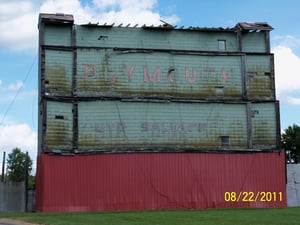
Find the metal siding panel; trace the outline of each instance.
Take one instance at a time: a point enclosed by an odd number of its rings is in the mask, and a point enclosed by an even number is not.
[[[265,36],[265,32],[250,32],[246,33],[242,33],[242,51],[244,52],[248,52],[265,53],[269,53],[266,49]]]
[[[73,133],[73,123],[72,104],[70,103],[57,102],[53,101],[47,101],[47,113],[46,117],[47,121],[46,140],[46,150],[56,151],[63,150],[68,150],[72,149]]]
[[[274,81],[274,75],[272,75],[271,63],[272,63],[271,59],[271,55],[248,55],[246,56],[247,60],[246,70],[248,82],[247,92],[250,99],[267,100],[275,100],[275,93],[272,84]]]
[[[90,97],[101,96],[119,96],[126,97],[131,96],[172,97],[191,98],[189,99],[204,98],[212,99],[221,98],[227,98],[236,99],[241,98],[242,92],[241,63],[240,56],[224,56],[176,55],[168,53],[142,53],[126,51],[100,50],[88,50],[82,49],[78,50],[77,71],[77,95]]]
[[[155,49],[178,50],[218,51],[218,39],[226,40],[226,51],[233,52],[237,52],[236,34],[233,32],[217,32],[195,31],[173,30],[158,30],[128,27],[91,27],[76,25],[77,35],[77,46],[94,47],[117,48],[136,48]]]
[[[104,150],[108,151],[119,150],[123,151],[138,150],[142,151],[149,149],[154,151],[171,148],[174,149],[194,149],[198,150],[205,149],[224,149],[247,148],[247,130],[246,107],[244,104],[224,104],[218,103],[214,104],[206,103],[169,103],[135,102],[102,101],[91,101],[87,102],[79,102],[78,106],[79,136],[78,144],[81,151],[88,150]],[[229,136],[229,145],[221,147],[220,136]],[[232,117],[232,112],[236,113]]]
[[[72,92],[71,90],[72,84],[72,52],[65,51],[51,50],[45,50],[45,89],[46,95],[51,96],[55,96],[59,95],[66,96],[70,96]]]
[[[45,45],[64,46],[71,46],[71,34],[72,26],[68,25],[69,26],[55,25],[45,24],[44,36],[45,38],[44,43]]]
[[[36,211],[50,212],[65,211],[91,211],[114,210],[139,210],[182,209],[226,208],[255,207],[265,208],[276,207],[286,207],[285,160],[283,152],[279,153],[249,153],[233,154],[211,153],[185,153],[111,154],[105,154],[82,156],[63,156],[39,155],[38,162]],[[260,197],[255,201],[224,201],[225,192],[233,192],[237,193],[250,192],[256,193],[267,192],[276,193],[277,199],[270,201],[261,201]],[[279,200],[279,193],[283,195]]]
[[[276,103],[253,103],[252,105],[252,109],[254,113],[254,115],[252,119],[253,123],[253,146],[254,148],[265,149],[276,149],[277,145],[277,136],[278,138],[277,131],[278,133],[277,124],[276,107]]]

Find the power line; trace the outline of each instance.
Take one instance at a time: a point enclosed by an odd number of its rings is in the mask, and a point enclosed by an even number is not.
[[[36,55],[33,60],[29,69],[25,77],[22,82],[20,87],[18,88],[16,93],[14,97],[8,106],[5,112],[3,117],[2,117],[0,125],[3,125],[3,123],[6,117],[14,103],[20,92],[27,80],[35,62],[37,58],[37,55]]]

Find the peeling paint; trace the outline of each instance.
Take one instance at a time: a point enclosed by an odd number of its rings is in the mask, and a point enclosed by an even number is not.
[[[121,150],[125,147],[140,149],[154,147],[159,148],[188,148],[202,150],[211,148],[220,150],[224,148],[235,149],[249,149],[256,148],[273,149],[277,147],[279,125],[275,122],[278,118],[274,106],[266,104],[266,108],[252,109],[256,102],[271,101],[275,104],[274,65],[273,55],[268,51],[268,32],[272,28],[263,23],[254,24],[242,23],[232,30],[216,30],[212,33],[203,28],[191,33],[186,30],[173,30],[177,34],[165,36],[164,30],[103,26],[78,26],[68,20],[56,30],[56,25],[47,20],[46,27],[41,26],[40,71],[41,109],[47,111],[40,114],[39,133],[44,135],[42,146],[49,149],[54,148],[77,152],[98,150],[107,148]],[[64,36],[65,45],[57,45],[54,41],[61,31]],[[218,48],[218,40],[225,40],[226,48],[221,52]],[[262,32],[247,32],[260,28]],[[252,114],[256,110],[260,114]]]

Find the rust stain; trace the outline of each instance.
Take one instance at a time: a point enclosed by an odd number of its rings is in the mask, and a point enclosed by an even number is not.
[[[46,92],[53,95],[58,94],[63,94],[70,95],[71,93],[71,87],[72,81],[71,83],[71,78],[68,77],[68,72],[66,68],[61,66],[50,66],[52,67],[47,66],[45,71],[45,75],[46,85],[45,83]]]
[[[47,145],[54,146],[67,146],[72,147],[72,139],[73,139],[71,130],[72,130],[66,123],[59,121],[60,122],[52,121],[48,121],[47,126],[46,141]]]
[[[271,88],[271,81],[269,76],[256,76],[252,78],[251,78],[249,82],[248,91],[249,96],[252,98],[256,98],[261,99],[262,97],[270,99],[274,97]]]
[[[149,139],[149,140],[129,142],[124,138],[124,140],[118,140],[114,141],[102,139],[95,135],[84,135],[79,138],[79,149],[86,149],[91,148],[95,150],[99,149],[112,148],[116,148],[121,150],[125,148],[137,148],[146,149],[144,148],[152,149],[156,149],[157,147],[166,148],[176,148],[181,147],[179,148],[184,149],[193,148],[199,150],[204,150],[212,148],[215,149],[222,149],[221,144],[219,140],[219,136],[216,134],[215,140],[193,141],[186,140],[182,140],[183,137],[176,140],[170,142],[168,141],[159,141],[155,142],[155,138],[159,138],[159,133],[154,137]],[[229,146],[226,148],[243,148],[243,149],[247,148],[247,139],[244,137],[234,137],[229,134],[230,140]]]
[[[270,147],[270,146],[274,146],[275,148],[276,138],[275,131],[271,128],[275,126],[271,124],[268,121],[264,120],[254,121],[253,138],[253,145],[257,145],[258,146],[262,145]]]

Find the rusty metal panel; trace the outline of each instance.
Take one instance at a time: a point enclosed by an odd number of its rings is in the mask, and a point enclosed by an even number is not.
[[[273,29],[268,23],[264,22],[257,22],[253,23],[245,22],[241,22],[236,25],[237,30],[238,29],[240,29],[244,31],[269,31]]]
[[[72,149],[73,135],[73,123],[72,104],[63,102],[51,101],[47,101],[47,106],[46,123],[47,121],[46,137],[44,145],[44,151],[51,150],[51,152],[55,152],[59,153],[64,150],[68,150]]]
[[[60,13],[52,14],[44,13],[40,13],[39,16],[39,25],[43,23],[50,24],[62,25],[62,24],[66,25],[67,24],[73,24],[74,20],[73,15]]]
[[[283,152],[259,153],[242,153],[156,153],[108,154],[64,156],[39,155],[37,163],[36,210],[44,212],[121,210],[148,210],[171,209],[237,208],[254,207],[264,208],[287,207],[286,194],[285,157]],[[236,195],[232,202],[225,197],[225,193]],[[266,200],[261,194],[269,192],[273,198]],[[242,192],[251,193],[258,198],[251,198]],[[238,198],[241,192],[243,198]]]
[[[79,132],[78,147],[79,151],[93,151],[97,150],[108,151],[176,151],[176,149],[187,150],[198,150],[247,149],[247,112],[245,104],[200,103],[194,103],[164,102],[160,103],[150,102],[130,102],[108,101],[88,101],[88,102],[78,102],[78,128]]]
[[[241,98],[242,92],[242,88],[241,63],[240,56],[220,56],[198,55],[181,55],[169,53],[161,53],[129,51],[82,49],[77,52],[77,95],[89,97],[92,96],[112,96],[129,97],[136,96],[159,97],[174,97],[195,99],[204,98],[210,99],[223,98],[237,99]]]
[[[97,26],[88,26],[76,25],[76,37],[78,46],[93,48],[97,47],[107,48],[144,49],[179,50],[202,51],[218,51],[218,40],[226,40],[226,51],[231,52],[236,52],[237,50],[236,35],[234,31],[229,32],[225,30],[217,32],[211,32],[204,30],[190,30],[148,29],[128,27]]]
[[[268,100],[275,100],[275,94],[274,83],[273,64],[273,60],[272,62],[273,55],[246,55],[246,70],[248,82],[247,91],[249,99]]]
[[[252,108],[253,116],[252,114],[253,128],[253,144],[254,148],[264,149],[268,149],[273,148],[273,149],[278,148],[277,144],[278,132],[281,132],[280,131],[277,126],[277,121],[279,121],[279,116],[276,112],[279,110],[275,108],[279,106],[275,103],[254,103],[252,104]]]
[[[65,96],[70,96],[72,92],[72,69],[73,65],[72,58],[72,51],[49,50],[45,50],[45,91],[47,96],[58,96],[56,95]]]

